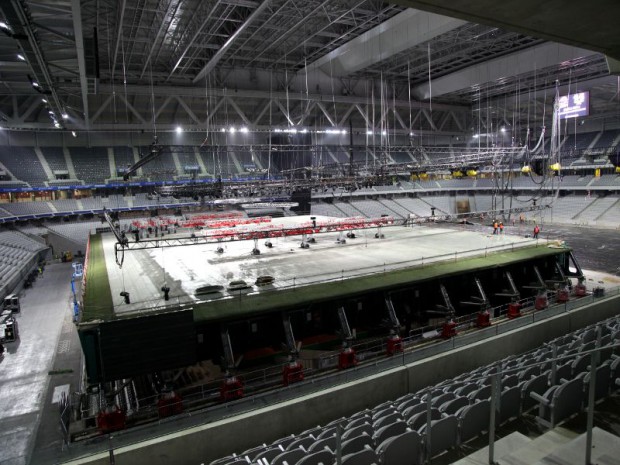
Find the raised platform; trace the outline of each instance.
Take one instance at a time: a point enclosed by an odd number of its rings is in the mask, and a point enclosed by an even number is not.
[[[349,295],[376,287],[398,286],[406,283],[558,253],[558,249],[549,248],[546,243],[528,238],[508,235],[493,235],[470,231],[439,228],[393,226],[382,228],[383,239],[376,238],[377,229],[357,230],[355,239],[346,239],[346,244],[336,244],[339,233],[315,234],[316,241],[307,249],[300,248],[301,237],[286,237],[271,239],[273,247],[267,248],[262,239],[259,243],[260,255],[252,255],[253,241],[243,241],[126,251],[120,268],[114,258],[115,237],[109,233],[92,240],[88,264],[88,280],[82,321],[97,319],[105,320],[147,312],[193,308],[196,320],[206,320],[298,304],[308,300],[314,301]],[[287,227],[308,221],[308,217],[274,218],[274,223]],[[222,292],[196,296],[196,290],[205,286],[223,286]],[[243,290],[229,290],[229,282],[242,279],[250,286]],[[274,277],[273,284],[259,287],[254,285],[257,278],[266,275]],[[170,300],[165,301],[161,287],[170,287]],[[129,292],[131,303],[126,304],[121,292]],[[223,253],[216,253],[217,246],[225,248]]]

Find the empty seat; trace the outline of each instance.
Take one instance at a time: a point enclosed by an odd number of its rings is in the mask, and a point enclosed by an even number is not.
[[[528,380],[524,381],[520,384],[521,390],[521,395],[522,411],[525,412],[538,405],[538,402],[531,397],[529,393],[534,392],[542,395],[547,390],[549,386],[547,373],[545,373],[532,377]]]
[[[404,433],[386,440],[379,445],[376,450],[382,465],[418,465],[422,463],[423,441],[422,437],[415,431],[408,431]]]
[[[503,390],[500,396],[500,407],[499,424],[504,423],[509,420],[517,417],[520,415],[521,407],[521,388],[518,386],[514,386]]]
[[[476,437],[488,429],[490,413],[490,400],[483,400],[465,407],[458,412],[459,428],[459,443],[464,443]]]
[[[515,374],[516,375],[511,375],[504,377],[501,381],[501,385],[502,389],[505,389],[511,387],[517,386],[519,382],[519,376]]]
[[[344,440],[358,436],[365,433],[371,436],[374,434],[374,428],[369,423],[365,423],[361,425],[350,429],[346,429],[342,435],[342,439]]]
[[[328,437],[334,436],[335,435],[337,431],[337,427],[333,426],[334,427],[329,427],[323,430],[317,437],[317,439],[322,439]]]
[[[345,429],[348,430],[356,427],[362,425],[371,423],[371,418],[368,416],[361,416],[351,420],[348,424],[345,425]]]
[[[256,456],[262,452],[266,450],[271,447],[264,444],[261,445],[250,449],[249,449],[240,454],[241,457],[246,457],[253,461]],[[279,452],[282,452],[281,448]]]
[[[430,456],[432,457],[444,451],[456,447],[458,438],[457,431],[458,422],[456,417],[451,415],[431,422],[431,433]],[[425,435],[426,433],[427,423],[418,430],[419,435]]]
[[[379,465],[379,459],[377,455],[374,450],[367,446],[364,450],[351,454],[342,456],[342,465]]]
[[[284,465],[285,463],[288,465],[295,464],[307,455],[306,449],[301,448],[297,448],[292,450],[288,450],[282,453],[271,460],[269,465]]]
[[[373,447],[374,445],[372,437],[365,433],[361,435],[342,442],[342,447],[341,445],[343,455],[352,454],[364,450],[365,446],[369,446]]]
[[[407,424],[403,421],[398,421],[383,427],[376,431],[373,437],[375,444],[379,444],[386,439],[391,437],[396,436],[404,432],[407,428]]]
[[[492,388],[490,385],[486,385],[472,392],[467,396],[471,403],[477,400],[483,400],[487,399],[491,397],[491,392]]]
[[[296,462],[297,465],[332,465],[334,459],[334,455],[331,451],[327,450],[324,450],[312,453],[304,457]]]
[[[332,436],[320,439],[313,443],[308,449],[309,452],[313,452],[322,450],[327,447],[331,450],[336,450],[336,436],[334,435]]]
[[[428,411],[424,411],[420,412],[409,419],[407,423],[410,428],[417,431],[421,426],[427,423],[428,419]],[[431,420],[437,420],[443,417],[441,413],[438,409],[433,408],[431,411]]]
[[[286,448],[288,450],[296,449],[300,447],[304,447],[302,448],[307,449],[315,442],[315,438],[311,435],[301,437],[291,442]]]
[[[267,461],[269,463],[283,452],[284,452],[283,448],[279,447],[274,447],[263,450],[261,453],[256,454],[254,458],[250,457],[253,461],[258,461],[262,459]]]
[[[478,385],[474,383],[469,383],[453,392],[458,396],[468,396],[470,393],[479,389]]]
[[[408,408],[402,412],[402,414],[403,418],[408,419],[417,414],[420,412],[424,411],[428,409],[427,403],[419,403]]]
[[[403,420],[403,418],[401,414],[397,412],[391,414],[383,416],[373,423],[373,427],[376,431],[377,430],[384,426],[394,422],[396,421]]]
[[[586,371],[590,362],[591,358],[592,357],[588,354],[578,356],[571,364],[572,371],[571,376],[566,378],[567,379],[574,377],[580,373]]]
[[[455,398],[456,396],[457,395],[452,392],[444,392],[444,393],[432,399],[432,406],[434,407],[438,407],[446,402]]]
[[[595,401],[599,400],[607,396],[610,390],[610,385],[613,381],[611,378],[611,366],[607,363],[596,368],[595,377]],[[586,401],[586,405],[588,404],[589,392],[590,372],[583,375],[585,397]]]
[[[439,406],[438,410],[442,413],[450,415],[454,414],[463,407],[470,404],[468,397],[457,397]]]
[[[416,397],[412,397],[399,403],[397,407],[397,410],[403,412],[408,408],[420,404],[420,399]]]
[[[581,410],[583,399],[583,382],[581,378],[577,378],[564,382],[557,386],[552,386],[542,395],[534,393],[529,394],[539,403],[539,411],[537,419],[541,424],[551,428],[555,427],[558,423],[577,413]]]

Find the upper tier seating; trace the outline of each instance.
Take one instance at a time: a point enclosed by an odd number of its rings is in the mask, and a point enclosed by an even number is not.
[[[23,181],[34,187],[44,186],[48,178],[33,148],[29,147],[10,146],[0,146],[0,162],[13,174],[16,179]]]

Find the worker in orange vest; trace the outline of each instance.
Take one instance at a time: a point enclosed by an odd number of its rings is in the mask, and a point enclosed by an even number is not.
[[[495,236],[498,232],[498,222],[495,220],[493,224],[493,233]]]
[[[503,234],[504,230],[504,227],[503,222],[500,222],[499,225],[500,234]]]

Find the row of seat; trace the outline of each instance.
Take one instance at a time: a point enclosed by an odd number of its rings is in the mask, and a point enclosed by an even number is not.
[[[620,377],[620,357],[614,353],[613,344],[620,344],[620,316],[559,338],[539,348],[463,374],[452,379],[357,413],[347,418],[339,418],[324,426],[318,427],[214,461],[210,465],[252,464],[257,465],[332,465],[335,461],[335,452],[340,444],[343,465],[413,465],[424,463],[425,459],[469,441],[488,431],[492,402],[493,382],[497,379],[496,388],[499,397],[496,408],[496,421],[500,425],[538,407],[538,418],[542,425],[553,426],[581,410],[585,405],[588,394],[590,351],[598,349],[596,373],[596,399],[600,400],[616,388],[615,379]]]

